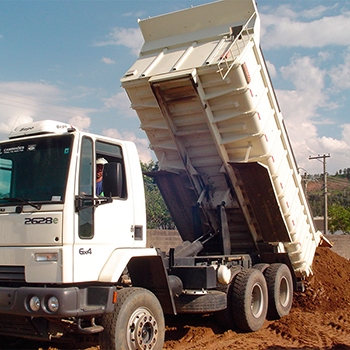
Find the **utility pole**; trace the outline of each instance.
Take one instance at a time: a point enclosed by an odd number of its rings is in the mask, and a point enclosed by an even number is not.
[[[324,186],[323,191],[324,189],[324,234],[327,234],[328,230],[328,209],[327,190],[327,181],[326,162],[326,158],[329,158],[330,156],[329,152],[328,154],[326,154],[315,156],[313,157],[309,156],[309,160],[317,159],[316,160],[322,159],[323,165]]]

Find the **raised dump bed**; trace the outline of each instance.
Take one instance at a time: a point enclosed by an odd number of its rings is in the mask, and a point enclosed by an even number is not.
[[[321,240],[321,233],[315,229],[312,217],[301,185],[301,181],[288,137],[260,47],[260,21],[255,2],[251,0],[223,0],[139,22],[145,42],[138,59],[121,80],[135,110],[140,118],[141,124],[159,161],[161,171],[154,175],[183,239],[193,241],[204,234],[215,235],[219,233],[207,249],[208,253],[234,254],[239,253],[256,253],[261,255],[273,253],[287,253],[298,277],[309,275],[315,250]]]

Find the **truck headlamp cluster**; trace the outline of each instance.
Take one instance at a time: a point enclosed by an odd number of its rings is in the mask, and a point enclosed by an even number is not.
[[[54,313],[58,311],[59,307],[59,301],[57,297],[54,296],[46,297],[44,303],[42,303],[39,297],[34,295],[35,296],[31,296],[28,300],[28,309],[32,312],[36,312],[40,310],[40,308],[49,313]]]

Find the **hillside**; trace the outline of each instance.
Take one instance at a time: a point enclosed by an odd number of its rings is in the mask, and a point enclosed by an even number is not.
[[[350,182],[347,178],[340,175],[331,175],[327,177],[328,201],[328,207],[334,203],[339,204],[347,208],[350,207]],[[304,179],[305,187],[305,192],[309,201],[312,211],[314,216],[323,216],[324,201],[323,186],[323,177],[315,175],[311,177]]]
[[[329,193],[334,193],[346,191],[350,193],[350,181],[345,177],[341,177],[334,175],[332,175],[327,177],[327,185]],[[321,194],[323,190],[323,178],[321,177],[317,177],[317,179],[311,180],[307,180],[307,192],[312,194],[317,193]]]

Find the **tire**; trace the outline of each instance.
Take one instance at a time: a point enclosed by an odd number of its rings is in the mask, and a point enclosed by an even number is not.
[[[254,265],[253,264],[253,268],[258,270],[262,272],[264,274],[265,271],[270,265],[266,263],[259,263]]]
[[[285,264],[276,263],[271,265],[266,269],[265,274],[265,278],[267,282],[268,290],[269,303],[268,310],[268,319],[274,320],[282,317],[289,314],[292,305],[293,297],[293,282],[290,270]]]
[[[174,299],[177,312],[180,313],[209,313],[214,312],[225,309],[227,305],[226,293],[218,291],[210,291],[206,294],[201,294],[195,295],[183,294],[178,297]]]
[[[232,292],[234,281],[236,277],[242,269],[239,265],[238,267],[233,270],[233,275],[231,281],[229,285],[224,286],[223,290],[225,290],[227,301],[227,307],[223,310],[214,313],[214,316],[217,322],[220,326],[222,328],[225,330],[233,330],[238,328],[234,321],[232,309],[233,311],[234,307],[232,307]]]
[[[233,330],[237,328],[236,324],[234,322],[232,310],[233,309],[231,305],[232,303],[232,288],[233,282],[231,282],[227,290],[227,297],[226,295],[227,303],[227,307],[224,309],[220,311],[214,313],[214,316],[217,322],[220,326],[222,328],[225,330],[229,330],[229,329]]]
[[[117,297],[117,301],[114,312],[103,316],[102,320],[102,324],[105,329],[100,335],[100,345],[102,350],[139,350],[144,349],[157,350],[161,350],[163,347],[165,332],[165,323],[162,308],[158,300],[153,293],[145,289],[139,288],[126,288],[118,291]]]
[[[240,272],[233,281],[232,292],[232,304],[231,304],[234,321],[238,328],[242,330],[242,331],[251,332],[259,330],[262,326],[266,318],[268,305],[268,294],[266,281],[262,273],[257,269],[245,269]]]

